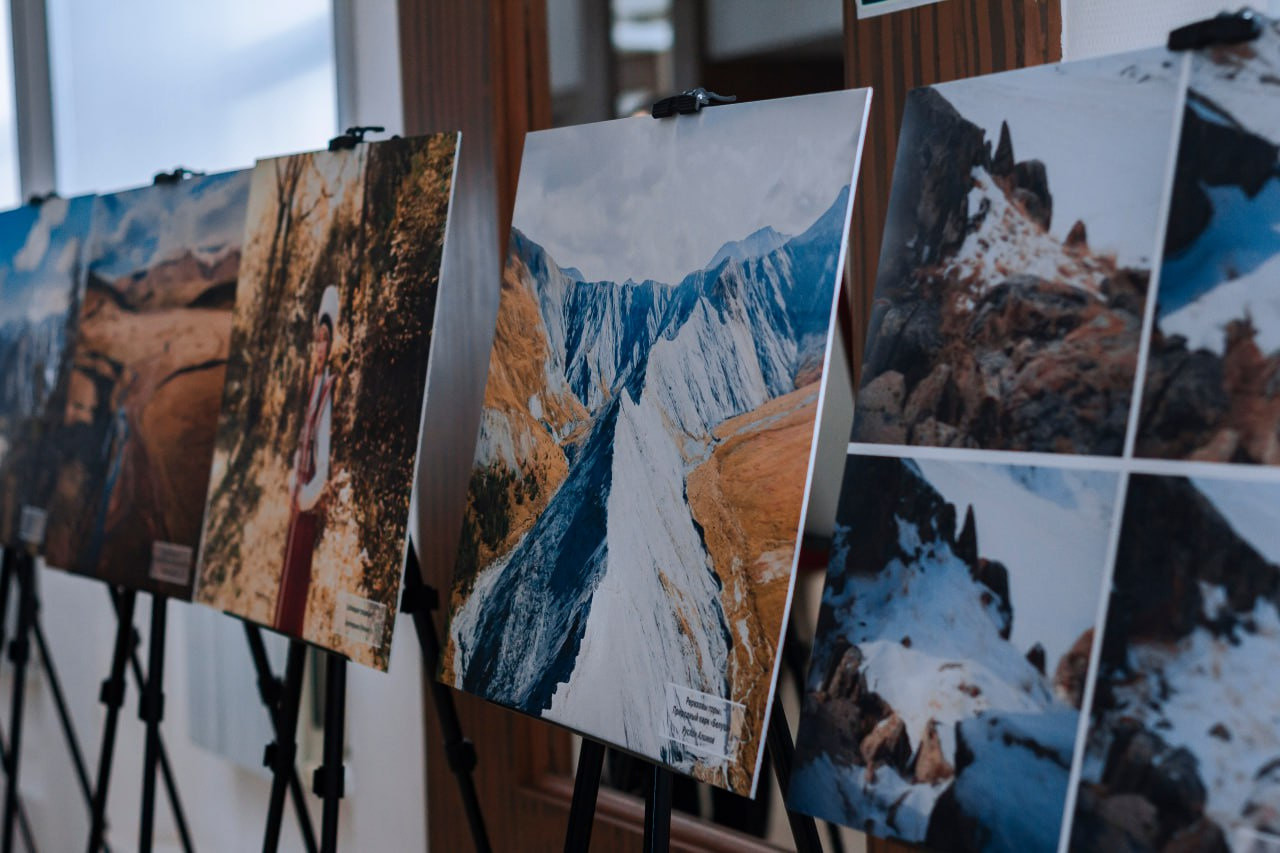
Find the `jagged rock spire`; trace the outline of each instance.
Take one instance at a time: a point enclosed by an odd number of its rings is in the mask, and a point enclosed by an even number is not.
[[[1014,154],[1010,131],[1007,122],[1002,121],[999,141],[992,161],[991,174],[997,176],[1006,176],[1013,172],[1016,161]]]

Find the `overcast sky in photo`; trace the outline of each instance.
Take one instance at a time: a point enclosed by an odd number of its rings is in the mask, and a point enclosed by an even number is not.
[[[705,265],[723,244],[741,239],[767,225],[789,236],[804,231],[828,209],[852,177],[867,93],[855,90],[704,109],[700,114],[657,120],[646,116],[537,132],[526,137],[513,225],[544,247],[561,267],[577,267],[588,280],[656,280],[672,285]]]
[[[249,185],[250,169],[189,178],[176,185],[154,185],[99,197],[94,214],[89,263],[99,274],[112,278],[132,273],[190,250],[207,260],[215,259],[230,245],[237,245],[242,240]]]
[[[76,282],[73,278],[79,253],[88,232],[92,199],[86,196],[72,199],[52,198],[37,207],[28,205],[0,214],[0,324],[22,317],[28,322],[38,322],[51,315],[66,312]]]

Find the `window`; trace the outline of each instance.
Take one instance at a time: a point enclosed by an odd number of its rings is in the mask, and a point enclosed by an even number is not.
[[[14,206],[21,200],[18,175],[15,102],[9,8],[9,0],[0,0],[0,208]]]
[[[65,195],[114,190],[148,182],[156,172],[180,166],[206,171],[248,167],[260,156],[323,147],[338,125],[331,0],[228,0],[215,6],[159,0],[124,0],[114,3],[84,3],[77,0],[47,0],[58,191]]]

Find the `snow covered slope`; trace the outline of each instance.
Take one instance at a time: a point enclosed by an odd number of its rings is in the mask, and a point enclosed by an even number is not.
[[[1100,553],[1107,537],[1115,481],[1075,472],[1014,471],[1007,467],[852,456],[846,474],[840,533],[829,574],[810,671],[790,804],[794,808],[881,835],[953,850],[1053,850],[1057,843],[1078,716],[1062,676],[1088,654],[1088,638],[1099,595]],[[1018,611],[1027,594],[1047,595],[1035,563],[1075,576],[1093,593],[1082,601],[1060,600],[1056,611]],[[986,537],[985,515],[1001,528],[1042,531],[1062,523],[1084,546],[1047,558],[1039,538]],[[1062,626],[1074,642],[1046,660],[1044,644],[1011,642],[1011,634],[1025,618],[1028,640]]]
[[[729,659],[748,638],[730,630],[721,599],[728,566],[716,567],[689,504],[687,478],[716,449],[716,427],[813,381],[824,352],[849,196],[846,186],[810,228],[791,238],[766,229],[717,251],[714,264],[672,285],[655,282],[585,282],[561,268],[541,246],[513,228],[511,273],[536,309],[523,326],[541,325],[539,386],[519,391],[528,406],[486,406],[476,467],[494,482],[523,482],[552,441],[567,467],[542,509],[474,576],[451,620],[452,673],[465,689],[686,769],[721,775],[745,756],[695,754],[667,738],[662,731],[668,683],[739,702],[731,684]],[[772,653],[761,647],[742,654],[768,676]],[[490,374],[506,375],[511,365],[496,364]]]

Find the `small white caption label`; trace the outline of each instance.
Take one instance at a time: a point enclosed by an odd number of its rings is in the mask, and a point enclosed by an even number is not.
[[[693,750],[719,758],[733,756],[738,748],[746,707],[715,695],[668,683],[666,689],[665,730],[660,734]]]
[[[43,544],[46,534],[47,514],[45,510],[29,505],[25,505],[21,508],[19,526],[19,537],[24,543],[38,546]]]
[[[186,586],[190,581],[194,553],[191,547],[160,541],[153,541],[150,574],[153,580]]]
[[[387,609],[385,605],[344,591],[338,594],[335,616],[335,629],[338,634],[350,640],[367,645],[380,645]]]

